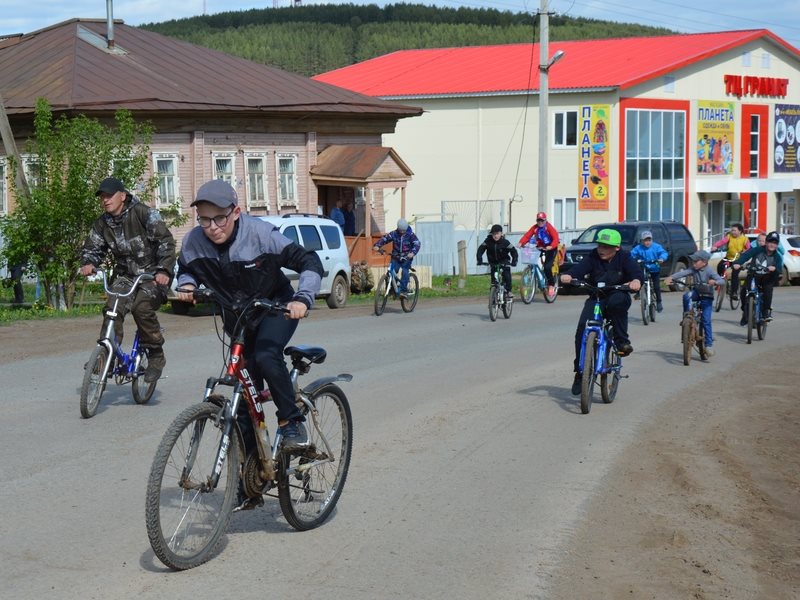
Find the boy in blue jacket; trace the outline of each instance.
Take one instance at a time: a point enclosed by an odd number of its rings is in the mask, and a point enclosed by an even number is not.
[[[668,254],[664,248],[658,243],[653,241],[653,237],[651,231],[643,231],[640,237],[640,243],[631,250],[631,256],[638,261],[642,261],[645,273],[651,277],[656,295],[656,306],[657,312],[662,312],[663,308],[662,303],[662,298],[660,286],[660,265],[668,258]]]
[[[392,241],[393,246],[391,254],[391,269],[396,272],[398,269],[402,269],[399,295],[404,298],[407,294],[407,287],[410,276],[409,271],[414,258],[421,248],[421,243],[405,219],[402,218],[397,221],[397,228],[381,237],[373,246],[373,250],[377,251],[382,246]]]

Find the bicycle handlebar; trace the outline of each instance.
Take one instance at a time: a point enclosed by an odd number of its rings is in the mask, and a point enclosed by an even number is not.
[[[595,286],[585,281],[577,280],[572,280],[570,283],[561,285],[567,285],[579,288],[583,288],[595,293],[606,293],[616,291],[633,292],[627,284],[605,285],[601,285]]]
[[[94,273],[101,275],[102,277],[104,289],[107,294],[112,294],[122,298],[132,295],[141,282],[151,281],[155,279],[155,275],[152,273],[142,273],[137,276],[135,280],[133,280],[130,290],[126,293],[115,292],[109,289],[106,271],[102,269],[96,269]]]
[[[246,302],[245,305],[231,307],[234,312],[238,312],[246,308],[250,307],[263,309],[272,312],[289,314],[291,312],[287,305],[282,303],[265,298],[257,298]],[[192,289],[182,288],[177,288],[175,292],[186,293],[192,293],[194,299],[196,303],[205,303],[214,301],[218,301],[218,297],[214,290],[209,288],[196,288]]]

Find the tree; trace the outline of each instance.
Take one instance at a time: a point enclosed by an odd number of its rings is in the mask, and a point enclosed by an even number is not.
[[[36,103],[34,119],[34,136],[28,143],[26,151],[30,158],[26,168],[30,190],[27,196],[12,183],[17,203],[14,212],[0,221],[0,231],[5,239],[3,258],[10,264],[25,264],[42,282],[47,305],[70,309],[74,301],[82,245],[89,230],[103,210],[95,196],[95,192],[101,180],[111,174],[132,187],[138,181],[137,195],[144,202],[150,201],[158,182],[157,176],[145,177],[148,168],[152,127],[148,124],[136,124],[128,110],[120,110],[115,115],[116,126],[112,127],[82,115],[72,118],[62,116],[55,120],[47,100],[40,98]],[[186,220],[178,204],[165,212],[174,225]],[[12,172],[21,166],[11,162]]]

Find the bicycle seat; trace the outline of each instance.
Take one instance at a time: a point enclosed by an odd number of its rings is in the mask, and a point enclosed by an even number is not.
[[[300,358],[304,358],[308,360],[312,363],[320,364],[325,361],[327,354],[326,350],[320,347],[301,345],[296,346],[290,346],[285,348],[284,355],[291,356],[293,362]]]

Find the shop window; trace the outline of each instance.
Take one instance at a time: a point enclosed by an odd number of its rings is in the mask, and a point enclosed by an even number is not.
[[[554,136],[553,143],[554,147],[577,147],[577,111],[563,111],[554,113]]]
[[[246,204],[248,209],[259,207],[268,209],[267,177],[266,168],[266,154],[260,153],[248,153],[245,158],[246,176]]]
[[[553,224],[557,231],[573,230],[577,229],[576,222],[577,198],[555,198],[553,209]]]
[[[220,179],[225,181],[233,187],[236,187],[234,178],[235,172],[235,155],[232,153],[215,153],[212,155],[214,170],[214,179]]]
[[[685,185],[683,151],[685,147],[685,114],[681,111],[668,111],[633,109],[626,111],[625,162],[625,220],[672,220],[683,222],[683,201]]]
[[[179,198],[179,187],[177,171],[178,158],[177,153],[154,153],[153,157],[155,173],[158,179],[157,196],[157,206],[168,206],[177,202]]]
[[[750,51],[747,51],[742,53],[742,66],[745,67],[751,67],[752,55]]]
[[[771,65],[771,56],[768,52],[764,52],[761,56],[761,67],[764,69],[769,69]]]
[[[665,76],[663,81],[664,81],[663,91],[666,93],[675,93],[675,76]]]

